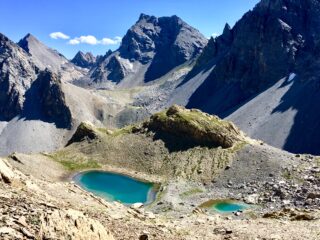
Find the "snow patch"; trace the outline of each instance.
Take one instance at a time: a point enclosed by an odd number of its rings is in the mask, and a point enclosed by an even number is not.
[[[288,78],[288,82],[291,82],[296,76],[296,74],[294,73],[290,73],[289,77]]]

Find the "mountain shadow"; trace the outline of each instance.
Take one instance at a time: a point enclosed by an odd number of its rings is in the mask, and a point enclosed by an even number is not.
[[[28,90],[25,95],[26,99],[24,103],[23,111],[21,117],[30,120],[40,120],[46,122],[55,123],[58,128],[65,128],[70,129],[72,124],[72,119],[71,112],[66,103],[64,94],[61,88],[61,82],[57,75],[47,70],[45,70],[39,74],[38,78],[33,82],[31,86]]]

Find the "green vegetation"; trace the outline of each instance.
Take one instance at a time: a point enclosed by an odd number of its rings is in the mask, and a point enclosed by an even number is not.
[[[282,175],[285,179],[290,180],[292,180],[294,177],[290,171],[289,170],[285,170]]]
[[[198,188],[193,188],[195,189],[191,189],[187,191],[180,194],[179,196],[182,198],[183,198],[194,195],[199,194],[204,192],[202,189]]]
[[[175,105],[167,110],[153,115],[146,126],[152,130],[165,132],[177,136],[188,136],[188,139],[195,144],[202,146],[212,146],[216,147],[229,148],[234,146],[234,144],[240,141],[244,141],[244,138],[241,134],[240,130],[237,128],[230,122],[222,120],[215,116],[207,114],[195,109],[189,110],[179,106]]]
[[[57,152],[51,155],[49,155],[53,160],[59,163],[64,166],[67,170],[72,171],[76,171],[88,169],[92,169],[101,168],[101,166],[98,162],[91,159],[86,160],[82,159],[77,159],[73,161],[68,159],[65,155],[63,151],[59,151],[61,152]]]
[[[82,170],[96,168],[101,168],[101,167],[97,162],[93,161],[81,162],[82,163],[77,162],[67,161],[59,161],[65,168],[71,171]]]
[[[133,130],[135,126],[133,125],[129,125],[129,126],[119,129],[115,130],[112,134],[113,137],[116,137],[124,134],[128,134],[132,133],[132,129]]]

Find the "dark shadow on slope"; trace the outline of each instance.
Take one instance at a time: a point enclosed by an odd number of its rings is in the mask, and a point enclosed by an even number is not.
[[[224,113],[234,107],[242,103],[249,98],[249,96],[245,96],[242,91],[240,83],[229,83],[219,84],[218,81],[214,81],[211,73],[210,75],[204,82],[195,92],[191,97],[186,107],[189,108],[196,108],[201,110],[210,114],[214,114],[220,117]]]
[[[268,90],[268,89],[273,87],[275,85],[273,84],[264,90],[256,94],[255,94],[247,99],[246,99],[237,105],[228,110],[224,112],[219,114],[219,117],[223,119],[226,118],[251,101],[257,97],[261,94]],[[279,88],[285,87],[287,85],[291,83],[291,82],[287,80],[283,82]],[[284,80],[282,79],[278,80],[280,81]],[[277,84],[276,82],[275,84]]]
[[[297,110],[297,113],[294,120],[294,124],[291,129],[289,135],[283,148],[288,151],[295,153],[301,153],[320,154],[320,103],[320,78],[308,82],[304,82],[297,78],[294,81],[293,85],[283,97],[280,104],[273,111],[273,113],[280,112],[285,112],[291,108]]]
[[[187,135],[183,136],[178,136],[168,133],[160,131],[156,131],[154,136],[153,139],[154,141],[158,140],[162,140],[164,142],[165,146],[169,151],[170,153],[182,151],[186,151],[193,148],[198,147],[202,147],[215,148],[219,146],[215,145],[211,144],[213,143],[200,143],[196,142],[188,137]]]
[[[33,82],[31,86],[28,90],[25,95],[26,101],[25,99],[23,110],[20,118],[27,120],[39,120],[50,123],[55,123],[57,128],[65,128],[70,129],[72,124],[72,118],[71,113],[69,109],[65,104],[64,95],[59,84],[60,83],[50,72],[46,71],[41,73],[40,73],[39,77]]]
[[[213,68],[214,64],[213,62],[209,64],[204,67],[201,68],[196,66],[193,68],[192,69],[186,76],[181,83],[180,82],[176,88],[178,88],[180,87],[196,76],[201,73],[203,74],[207,72],[208,71]]]

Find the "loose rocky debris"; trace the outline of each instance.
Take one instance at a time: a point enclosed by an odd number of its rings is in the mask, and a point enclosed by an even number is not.
[[[262,216],[265,218],[269,218],[282,219],[286,218],[292,221],[299,221],[303,220],[308,221],[319,219],[319,215],[317,215],[315,211],[305,210],[296,209],[292,208],[285,208],[279,211],[267,213]]]
[[[101,240],[115,240],[110,233],[106,231],[104,227],[97,221],[89,218],[85,216],[81,212],[70,209],[67,210],[55,210],[51,213],[47,213],[41,217],[41,225],[40,234],[39,234],[42,239],[66,239]]]

